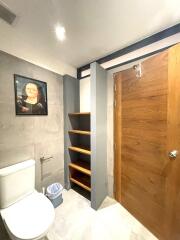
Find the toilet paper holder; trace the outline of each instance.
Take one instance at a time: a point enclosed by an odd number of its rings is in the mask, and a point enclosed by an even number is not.
[[[54,157],[52,156],[48,156],[46,157],[44,156],[40,158],[40,160],[41,162],[48,161]]]

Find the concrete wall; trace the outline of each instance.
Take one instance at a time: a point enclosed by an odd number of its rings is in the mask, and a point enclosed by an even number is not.
[[[88,78],[85,78],[81,80],[80,81],[80,112],[89,112],[91,111],[91,107],[90,90],[90,77],[86,77]]]
[[[56,181],[60,181],[63,185],[64,179],[64,137],[63,114],[63,81],[62,76],[49,71],[0,51],[0,168],[4,167],[32,158],[36,160],[36,188],[40,191],[42,186],[45,186]],[[41,80],[47,82],[48,106],[48,116],[15,116],[14,82],[13,73]],[[4,240],[8,239],[1,220],[0,221],[0,239]],[[53,156],[52,160],[40,164],[40,158],[44,156]],[[9,186],[13,188],[14,186]]]
[[[107,79],[107,71],[102,68],[98,63],[95,62],[91,64],[91,172],[92,170],[91,179],[91,207],[97,210],[107,195],[107,136]]]
[[[36,185],[37,189],[41,190],[41,185],[44,186],[55,181],[59,181],[63,184],[64,164],[64,156],[63,107],[63,81],[62,76],[44,69],[15,57],[2,52],[0,52],[0,168],[32,158],[36,160]],[[41,80],[47,82],[48,106],[48,116],[16,116],[15,111],[14,82],[13,75],[14,73]],[[51,160],[40,165],[40,158],[44,156],[54,156]]]
[[[113,103],[114,99],[113,90],[114,83],[113,78],[113,70],[112,72],[108,72],[107,81],[107,174],[108,194],[109,196],[113,197],[113,181],[114,183],[113,176],[114,161],[113,142]],[[90,111],[91,106],[90,95],[91,79],[92,78],[88,77],[81,80],[80,81],[80,111],[82,112],[86,112]]]

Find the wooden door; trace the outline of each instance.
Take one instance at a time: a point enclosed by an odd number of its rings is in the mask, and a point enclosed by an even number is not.
[[[169,151],[176,150],[180,151],[180,45],[177,45],[161,53],[146,60],[142,64],[142,78],[137,77],[133,68],[114,74],[115,85],[114,96],[116,103],[114,109],[114,140],[115,144],[114,155],[114,188],[115,198],[132,214],[160,239],[165,240],[175,240],[180,239],[180,152],[176,159],[168,157]]]

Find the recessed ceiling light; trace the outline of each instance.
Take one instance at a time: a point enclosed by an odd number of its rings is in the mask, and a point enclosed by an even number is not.
[[[63,41],[64,41],[66,37],[65,34],[66,32],[64,27],[59,25],[58,24],[55,28],[55,32],[58,39],[58,40]]]

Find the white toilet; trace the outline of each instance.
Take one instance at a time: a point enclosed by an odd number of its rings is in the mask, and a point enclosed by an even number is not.
[[[43,238],[47,233],[50,227],[53,223],[55,217],[55,213],[54,208],[52,204],[43,194],[36,191],[35,188],[35,160],[28,160],[21,163],[16,164],[2,169],[0,169],[0,213],[6,229],[9,235],[12,240],[37,240]]]

